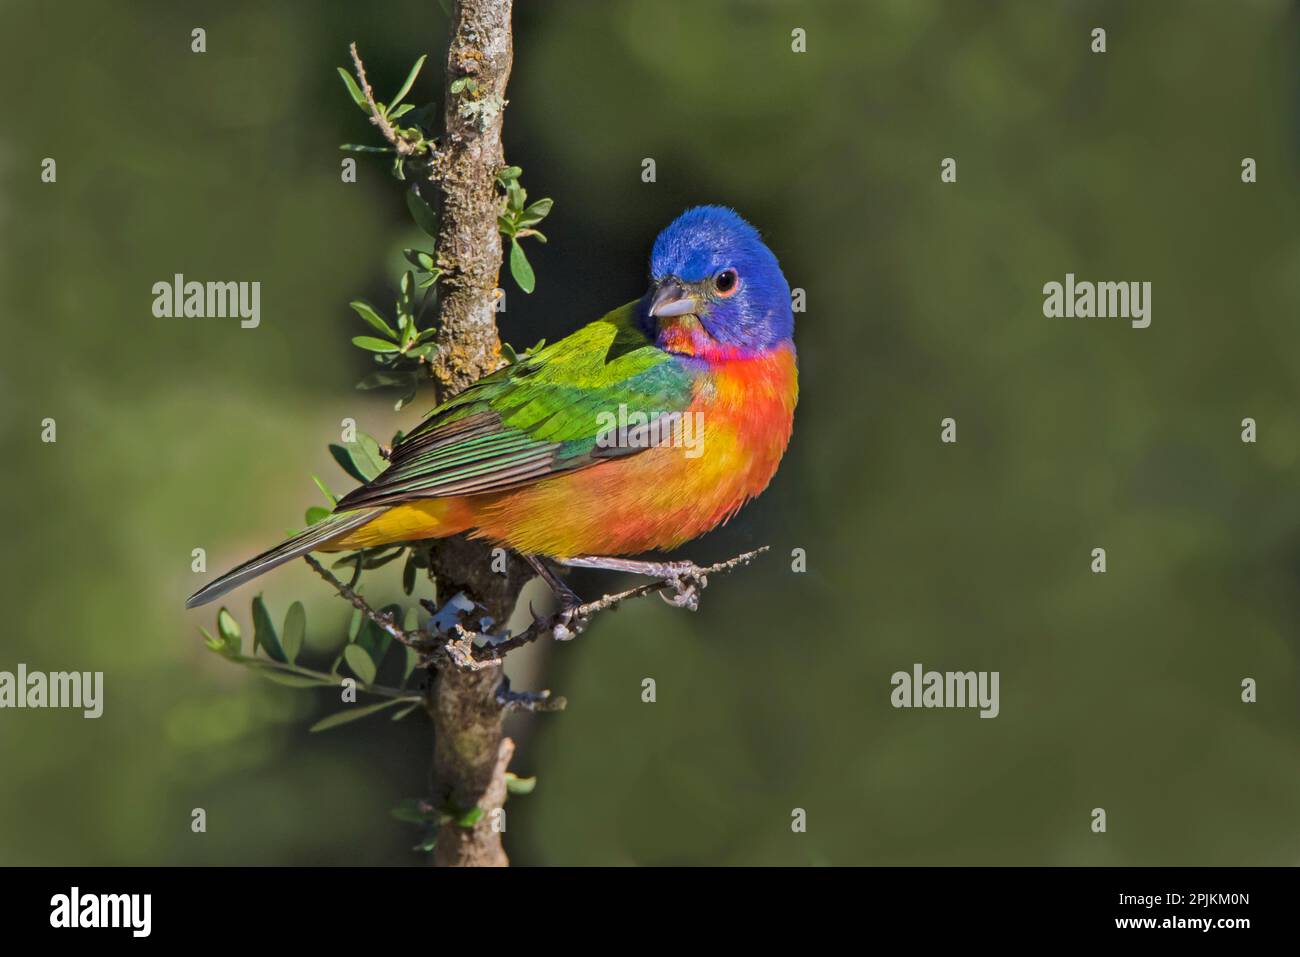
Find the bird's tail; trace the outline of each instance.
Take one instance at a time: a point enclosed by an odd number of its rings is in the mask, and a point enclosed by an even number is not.
[[[187,599],[185,608],[194,608],[214,600],[246,582],[286,562],[310,552],[345,534],[363,526],[384,512],[384,507],[346,512],[327,518],[275,547],[243,563],[201,588]]]

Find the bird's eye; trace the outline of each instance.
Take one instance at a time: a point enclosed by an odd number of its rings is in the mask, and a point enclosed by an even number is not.
[[[714,284],[716,292],[723,297],[730,297],[739,287],[739,279],[735,270],[731,269],[725,269],[717,274],[714,279]]]

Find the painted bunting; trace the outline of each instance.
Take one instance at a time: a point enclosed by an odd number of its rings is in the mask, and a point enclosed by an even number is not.
[[[438,407],[392,448],[385,471],[339,500],[333,515],[211,582],[188,599],[187,608],[203,604],[287,561],[315,550],[333,551],[467,534],[519,552],[556,589],[564,589],[540,560],[660,574],[667,566],[613,558],[675,547],[723,523],[768,485],[789,442],[798,393],[790,291],[777,260],[753,227],[727,207],[702,206],[685,211],[658,236],[650,258],[651,286],[646,294],[568,336],[477,381]]]

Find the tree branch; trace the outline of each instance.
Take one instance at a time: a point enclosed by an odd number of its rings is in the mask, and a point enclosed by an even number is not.
[[[401,155],[412,155],[415,151],[412,144],[399,135],[378,105],[368,81],[355,41],[349,47],[360,88],[371,110],[370,120],[380,131],[384,137]]]
[[[768,550],[767,545],[719,563],[692,571],[688,576],[657,579],[614,594],[606,594],[600,599],[562,610],[546,618],[534,617],[533,623],[518,635],[502,637],[480,634],[456,624],[454,641],[447,643],[453,660],[462,667],[476,669],[501,663],[507,653],[548,635],[557,640],[570,640],[580,634],[597,613],[616,608],[625,601],[652,593],[673,594],[671,603],[680,605],[679,598],[707,585],[707,576],[724,574],[746,565]]]
[[[511,0],[454,0],[445,75],[444,126],[436,169],[441,212],[434,259],[443,271],[437,284],[440,307],[433,374],[443,398],[455,394],[500,365],[500,343],[495,320],[495,301],[503,250],[497,220],[504,204],[495,180],[504,163],[501,135],[506,88],[512,65]],[[485,812],[470,829],[448,822],[439,829],[433,860],[439,866],[508,865],[492,811],[501,808],[506,798],[506,770],[515,745],[501,733],[506,711],[496,698],[505,677],[500,664],[478,671],[455,668],[434,668],[428,701],[435,736],[431,785],[434,802],[466,809],[478,806]],[[440,591],[461,589],[485,607],[493,620],[506,621],[526,580],[516,559],[505,579],[491,570],[491,550],[485,543],[461,541],[436,550],[433,569]],[[468,76],[474,84],[455,83]]]
[[[505,166],[501,140],[506,87],[512,65],[511,0],[456,0],[446,67],[444,129],[437,172],[442,214],[435,258],[443,273],[439,281],[440,319],[434,375],[446,392],[454,394],[500,365],[500,344],[495,319],[496,292],[502,258],[502,244],[497,221],[503,207],[495,176]],[[473,84],[461,83],[455,93],[456,81],[469,78]]]

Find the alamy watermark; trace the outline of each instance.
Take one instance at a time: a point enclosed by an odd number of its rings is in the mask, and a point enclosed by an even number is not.
[[[260,323],[260,281],[199,282],[185,280],[183,274],[175,274],[171,282],[161,281],[153,285],[154,300],[152,310],[156,318],[239,318],[241,328],[256,328]]]
[[[911,672],[897,671],[891,677],[892,690],[890,697],[893,708],[979,708],[981,718],[996,718],[1000,712],[999,693],[1000,673],[983,671],[952,672],[924,671],[921,663],[914,663]]]
[[[103,672],[52,672],[28,671],[25,664],[19,662],[16,672],[0,671],[0,709],[9,708],[23,709],[28,708],[81,709],[85,718],[93,719],[101,716],[103,709]]]
[[[151,932],[151,893],[114,894],[84,894],[74,885],[68,894],[56,894],[51,899],[50,926],[54,928],[129,928],[135,938],[148,937]]]
[[[1151,282],[1108,282],[1076,281],[1073,273],[1066,273],[1065,282],[1050,281],[1043,286],[1043,316],[1051,318],[1120,318],[1129,319],[1133,328],[1148,328],[1151,323]]]

